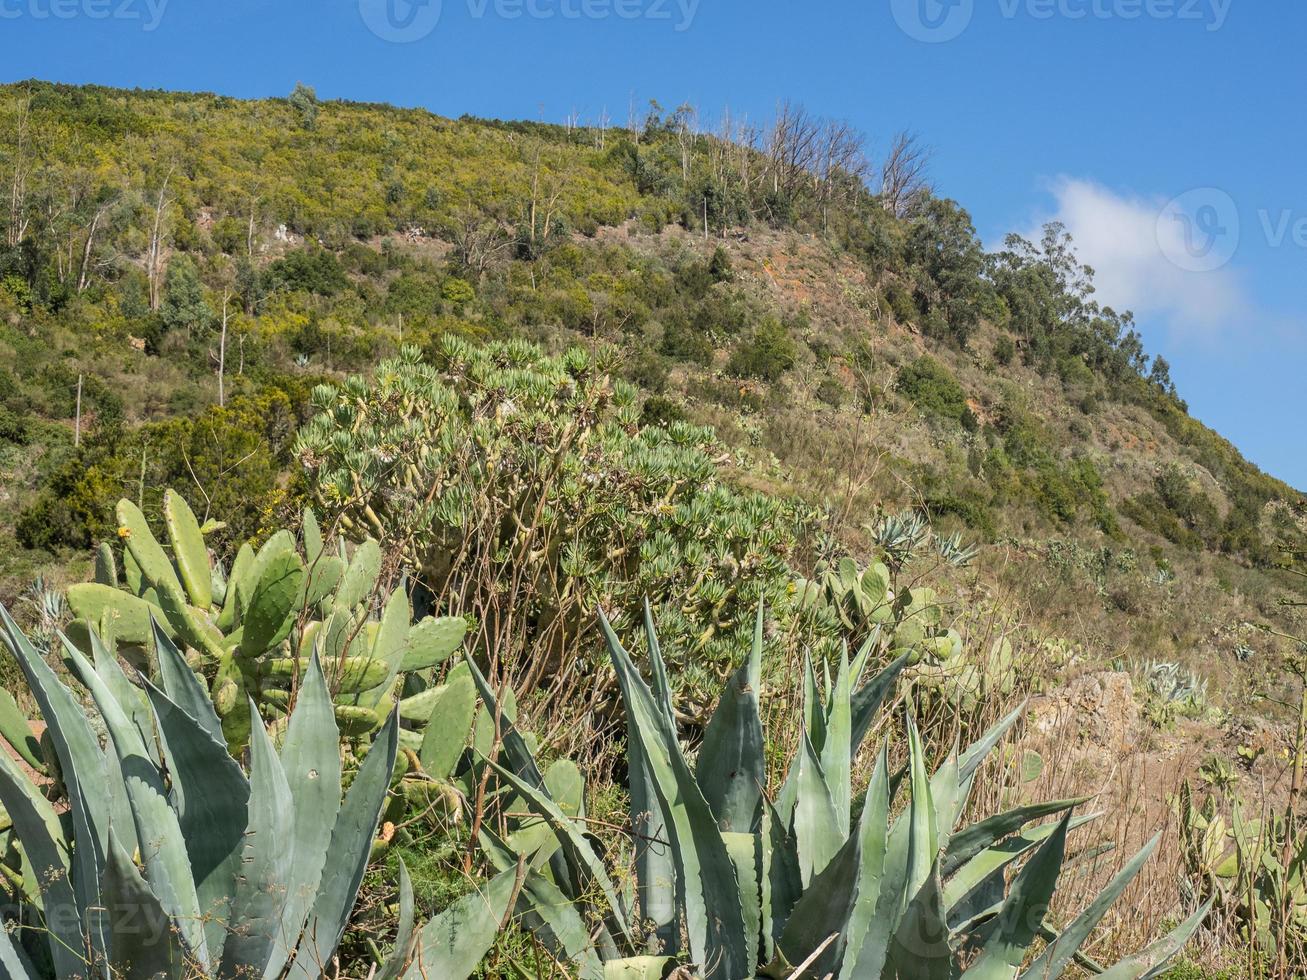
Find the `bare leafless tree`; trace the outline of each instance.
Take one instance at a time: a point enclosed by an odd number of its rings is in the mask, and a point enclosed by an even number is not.
[[[866,140],[863,134],[845,120],[828,120],[823,125],[818,139],[815,178],[818,198],[822,209],[823,229],[828,232],[831,203],[842,198],[852,198],[864,189],[869,167],[866,155]]]
[[[781,199],[791,199],[816,167],[821,126],[819,121],[800,105],[785,101],[779,107],[767,140],[768,167],[773,193]]]
[[[163,248],[164,220],[170,201],[168,197],[168,187],[175,168],[170,168],[159,188],[154,213],[154,217],[147,254],[147,275],[149,286],[149,298],[151,311],[158,311],[162,302]]]
[[[921,142],[915,134],[905,131],[896,134],[881,168],[880,198],[885,209],[899,218],[908,216],[924,194],[931,190],[928,173],[932,150]]]
[[[15,120],[12,124],[14,142],[7,236],[7,244],[12,247],[20,243],[25,236],[30,220],[26,206],[27,181],[31,166],[29,155],[28,131],[30,115],[30,98],[23,98],[17,103]]]
[[[463,266],[482,278],[500,255],[514,246],[516,242],[505,229],[502,222],[487,218],[475,211],[469,210],[462,214],[459,225],[455,227],[453,235],[456,255]]]

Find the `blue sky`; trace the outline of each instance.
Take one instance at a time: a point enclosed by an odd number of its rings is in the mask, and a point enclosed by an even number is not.
[[[1229,437],[1256,463],[1297,486],[1307,488],[1307,427],[1300,423],[1307,345],[1307,190],[1302,163],[1307,140],[1300,59],[1307,36],[1307,4],[1259,0],[434,0],[415,7],[399,0],[0,0],[0,76],[218,92],[239,96],[285,95],[301,79],[323,96],[428,107],[436,112],[561,121],[571,113],[624,121],[631,102],[693,103],[712,116],[725,106],[761,121],[786,97],[822,114],[850,119],[881,147],[897,129],[912,128],[934,147],[933,176],[940,191],[967,206],[984,240],[997,244],[1008,231],[1031,232],[1052,216],[1065,220],[1100,273],[1101,299],[1136,312],[1149,349],[1165,355],[1194,414]]]

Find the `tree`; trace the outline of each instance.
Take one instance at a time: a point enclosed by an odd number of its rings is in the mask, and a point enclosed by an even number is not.
[[[214,315],[204,298],[204,289],[194,262],[187,256],[183,255],[173,260],[168,266],[160,315],[164,328],[170,331],[184,329],[190,337],[200,330],[207,329],[214,319]]]
[[[315,126],[319,109],[319,105],[315,89],[298,81],[289,99],[290,104],[299,114],[303,128],[312,130]]]
[[[882,204],[887,211],[899,218],[909,217],[931,190],[927,174],[932,150],[920,142],[915,134],[904,131],[897,134],[881,167],[881,184],[880,195]]]
[[[1173,397],[1176,393],[1176,389],[1171,376],[1169,362],[1159,354],[1153,361],[1148,377],[1149,381],[1163,392]]]

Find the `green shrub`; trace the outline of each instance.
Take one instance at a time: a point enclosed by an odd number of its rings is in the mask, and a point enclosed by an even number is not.
[[[900,369],[897,380],[897,389],[906,398],[924,415],[961,422],[968,409],[966,395],[962,387],[945,366],[927,354]]]
[[[1015,357],[1016,347],[1013,338],[1006,334],[1001,334],[994,343],[993,354],[996,363],[1002,366],[1008,366]]]
[[[30,436],[27,420],[4,406],[0,405],[0,442],[6,442],[14,445],[23,446],[28,444]]]
[[[397,552],[406,569],[457,611],[484,625],[488,644],[529,682],[568,668],[588,649],[578,640],[591,628],[596,603],[635,617],[644,598],[663,610],[688,685],[697,686],[739,638],[719,625],[763,596],[776,599],[788,585],[786,559],[807,527],[808,513],[794,504],[732,489],[717,471],[713,433],[681,423],[642,427],[635,389],[610,377],[612,354],[575,350],[550,358],[531,345],[517,342],[477,348],[446,337],[439,366],[425,364],[412,348],[379,366],[374,379],[352,378],[339,388],[322,386],[313,395],[319,414],[303,429],[296,447],[313,491],[330,517],[339,514],[352,533],[372,535]]]
[[[755,329],[752,334],[740,342],[732,353],[727,366],[727,372],[737,377],[754,378],[773,383],[794,366],[796,355],[796,348],[787,328],[779,319],[768,318]]]

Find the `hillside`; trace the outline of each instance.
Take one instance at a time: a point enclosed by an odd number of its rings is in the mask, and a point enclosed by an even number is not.
[[[32,82],[5,88],[1,171],[15,179],[3,275],[4,533],[38,549],[85,548],[109,530],[111,504],[121,492],[200,482],[215,511],[242,513],[234,534],[257,530],[299,493],[289,442],[316,381],[367,367],[402,342],[432,349],[444,333],[480,340],[524,336],[552,348],[607,343],[623,351],[621,371],[645,391],[645,420],[687,419],[712,425],[733,454],[738,480],[771,493],[797,494],[828,512],[831,533],[855,551],[876,514],[912,507],[983,545],[977,587],[999,590],[1041,628],[1084,646],[1095,661],[1183,660],[1241,699],[1257,686],[1234,655],[1270,644],[1248,626],[1280,618],[1282,545],[1301,541],[1300,495],[1247,463],[1233,446],[1189,417],[1164,370],[1145,355],[1127,317],[1096,307],[1068,242],[1057,236],[985,257],[960,207],[929,194],[893,215],[849,174],[811,175],[761,141],[750,147],[690,133],[682,115],[652,111],[641,134],[439,118],[424,112],[310,100],[240,102],[222,97],[72,88]],[[36,553],[5,548],[6,591],[12,595],[44,560]],[[226,408],[218,409],[217,366],[224,310]],[[78,376],[82,376],[83,444],[73,452]]]
[[[880,614],[897,616],[882,653],[913,651],[919,719],[937,763],[954,743],[1031,698],[1017,785],[988,786],[981,805],[1092,795],[1116,816],[1113,841],[1125,856],[1174,820],[1180,785],[1200,779],[1215,797],[1243,780],[1258,804],[1294,799],[1291,714],[1298,714],[1307,512],[1301,493],[1255,468],[1231,443],[1190,417],[1164,361],[1148,355],[1128,313],[1102,308],[1062,228],[987,255],[965,210],[910,167],[873,175],[859,134],[788,105],[770,130],[699,131],[689,110],[652,107],[636,131],[440,118],[423,111],[318,100],[307,88],[278,101],[31,83],[0,86],[0,435],[0,601],[49,633],[66,612],[57,593],[89,576],[97,543],[124,557],[133,533],[114,506],[126,497],[157,527],[169,486],[191,500],[219,570],[247,542],[299,525],[306,502],[322,510],[323,526],[381,540],[376,580],[472,623],[470,646],[538,724],[551,753],[582,759],[599,777],[592,804],[601,817],[621,807],[611,779],[617,676],[596,662],[595,604],[630,629],[646,596],[658,615],[675,686],[677,723],[696,737],[751,631],[758,601],[775,612],[763,674],[773,715],[792,705],[801,659],[815,653],[829,686],[841,643],[882,637]],[[1175,919],[1177,883],[1194,872],[1170,840],[1163,859],[1130,893],[1134,911],[1114,922],[1104,953],[1141,942]],[[430,911],[464,889],[471,858],[400,837]],[[860,575],[880,569],[882,594],[864,608]],[[1087,882],[1121,866],[1096,861]],[[1224,966],[1217,947],[1195,958]]]

